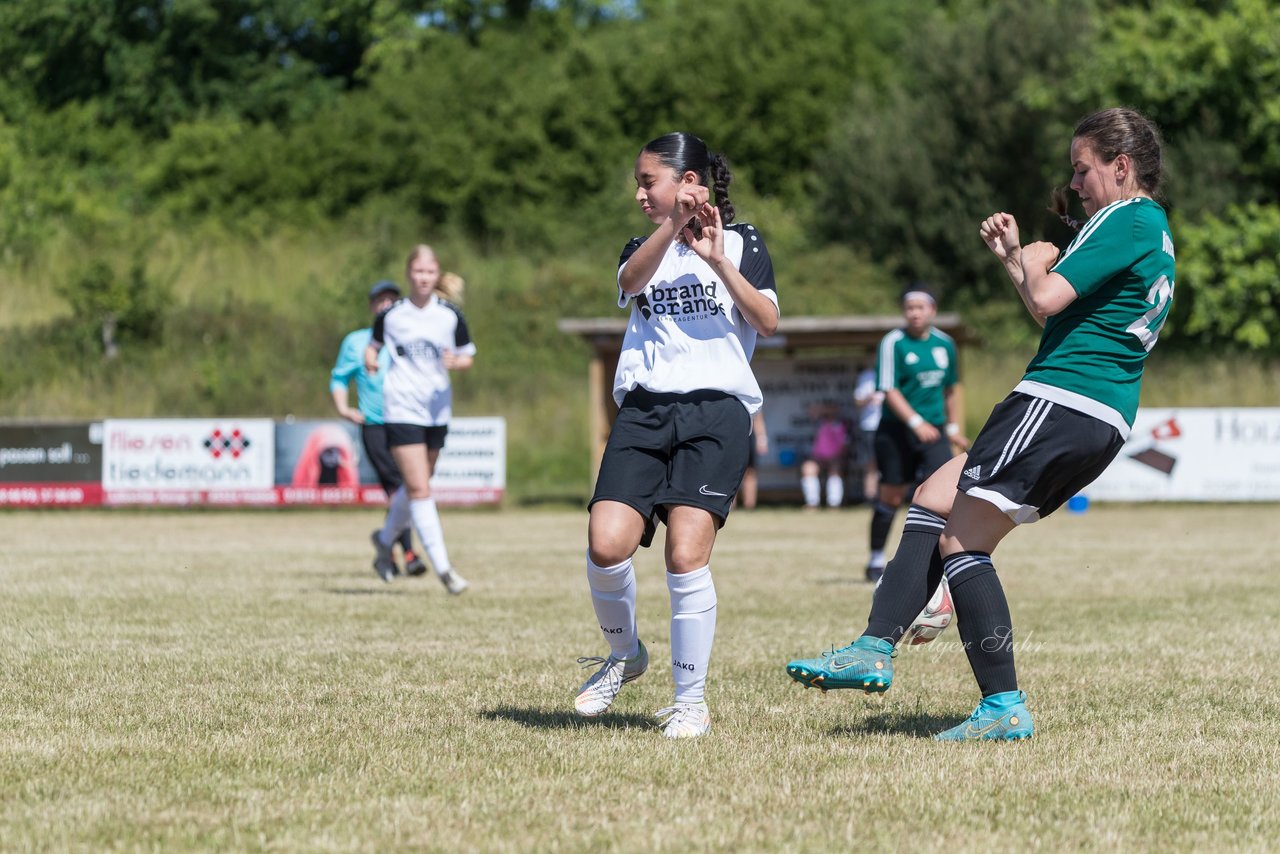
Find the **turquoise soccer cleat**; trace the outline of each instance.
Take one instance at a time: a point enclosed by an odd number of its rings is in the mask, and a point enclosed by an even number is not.
[[[965,722],[935,735],[935,740],[950,741],[1020,740],[1031,738],[1034,731],[1033,720],[1025,704],[1026,694],[1020,691],[1011,691],[985,697],[972,714]]]
[[[880,638],[863,636],[848,646],[825,653],[814,659],[793,660],[785,667],[789,676],[807,687],[816,687],[824,691],[834,689],[854,689],[872,693],[882,693],[891,686],[893,677],[892,659],[896,653],[892,644]]]

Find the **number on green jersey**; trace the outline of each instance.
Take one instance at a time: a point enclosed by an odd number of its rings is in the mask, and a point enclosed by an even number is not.
[[[1151,288],[1147,296],[1147,301],[1153,307],[1127,328],[1128,332],[1135,335],[1143,345],[1146,351],[1150,352],[1156,344],[1160,332],[1168,317],[1168,312],[1175,285],[1165,275],[1161,275]]]

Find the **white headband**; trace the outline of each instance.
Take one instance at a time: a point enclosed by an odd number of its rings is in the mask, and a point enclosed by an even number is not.
[[[929,303],[936,306],[936,301],[932,295],[924,291],[914,290],[916,291],[909,291],[903,294],[902,301],[904,303],[913,298],[922,298],[928,300]]]

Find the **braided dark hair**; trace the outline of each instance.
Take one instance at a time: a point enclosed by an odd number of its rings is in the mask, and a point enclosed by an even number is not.
[[[705,142],[695,135],[685,132],[673,132],[654,139],[644,146],[641,153],[651,153],[664,165],[681,174],[690,170],[697,175],[700,183],[711,190],[715,206],[719,209],[723,223],[728,224],[735,219],[735,210],[729,196],[729,186],[733,176],[724,155],[710,151]]]
[[[1097,156],[1108,164],[1121,154],[1127,155],[1132,163],[1137,184],[1144,191],[1154,197],[1159,194],[1163,178],[1162,142],[1159,130],[1152,121],[1137,111],[1129,108],[1119,107],[1101,110],[1087,116],[1078,123],[1073,133],[1073,139],[1086,140]],[[1078,230],[1082,224],[1068,215],[1065,188],[1055,188],[1050,209],[1071,227]]]

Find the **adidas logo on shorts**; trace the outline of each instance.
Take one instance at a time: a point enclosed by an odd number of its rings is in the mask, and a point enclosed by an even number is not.
[[[979,464],[963,471],[963,476],[976,480],[980,479],[981,469],[981,465]]]

